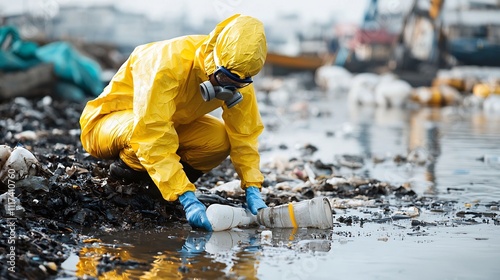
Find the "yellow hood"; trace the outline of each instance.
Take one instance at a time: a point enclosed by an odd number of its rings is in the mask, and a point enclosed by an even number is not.
[[[265,33],[263,23],[253,17],[236,14],[219,23],[211,33],[206,41],[197,51],[197,58],[200,64],[205,70],[207,75],[213,74],[217,66],[223,66],[232,72],[240,76],[240,78],[251,77],[259,73],[263,66],[267,55],[267,47]]]

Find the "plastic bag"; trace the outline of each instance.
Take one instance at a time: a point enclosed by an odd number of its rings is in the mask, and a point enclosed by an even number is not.
[[[27,69],[41,62],[36,56],[36,49],[38,48],[38,44],[21,40],[20,36],[15,28],[11,26],[4,26],[0,28],[0,70],[7,71],[15,71]]]
[[[82,55],[75,50],[72,45],[66,42],[54,42],[41,47],[36,50],[36,55],[40,61],[54,64],[54,69],[56,76],[64,80],[72,83],[84,90],[88,95],[95,96],[99,95],[103,89],[103,84],[100,79],[101,71],[100,65],[91,59]]]

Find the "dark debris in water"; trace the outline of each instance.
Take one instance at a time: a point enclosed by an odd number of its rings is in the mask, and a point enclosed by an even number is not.
[[[117,269],[120,274],[119,270],[134,269],[140,267],[149,267],[149,263],[132,260],[123,260],[118,256],[112,255],[108,253],[103,255],[98,259],[97,270],[97,275],[101,275],[107,272],[112,271]]]

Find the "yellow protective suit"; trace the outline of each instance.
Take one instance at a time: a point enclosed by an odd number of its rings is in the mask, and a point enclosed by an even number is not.
[[[82,145],[87,152],[98,158],[120,158],[134,169],[147,171],[166,200],[172,201],[185,192],[195,190],[195,186],[190,182],[182,168],[181,159],[194,168],[206,173],[216,166],[229,155],[242,182],[242,189],[251,186],[261,187],[264,178],[259,169],[258,137],[264,129],[258,108],[253,85],[240,89],[243,100],[229,110],[221,100],[216,99],[206,102],[202,99],[199,86],[220,65],[243,78],[254,76],[262,69],[267,52],[266,39],[262,23],[251,16],[235,15],[218,24],[209,35],[186,36],[138,46],[117,72],[109,84],[97,98],[87,103],[80,118]],[[223,108],[222,121],[207,114],[219,107]]]

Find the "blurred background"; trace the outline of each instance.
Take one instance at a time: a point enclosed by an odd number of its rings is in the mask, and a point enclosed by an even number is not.
[[[314,73],[323,65],[338,66],[352,72],[396,73],[413,86],[426,86],[431,84],[440,69],[449,69],[457,65],[500,66],[500,58],[497,54],[500,49],[500,0],[419,0],[409,1],[387,0],[356,0],[327,3],[319,0],[299,1],[267,1],[259,0],[251,2],[220,0],[209,2],[198,0],[182,2],[151,0],[140,1],[54,0],[0,0],[0,21],[3,26],[13,26],[21,39],[35,42],[40,46],[56,41],[67,41],[84,55],[96,60],[102,70],[99,74],[105,84],[136,45],[188,34],[208,34],[219,21],[235,13],[249,14],[265,22],[269,53],[264,74],[275,76],[286,75],[296,71]],[[9,43],[2,39],[2,48],[6,49]],[[2,67],[4,71],[19,70]],[[4,98],[14,94],[4,93]]]

